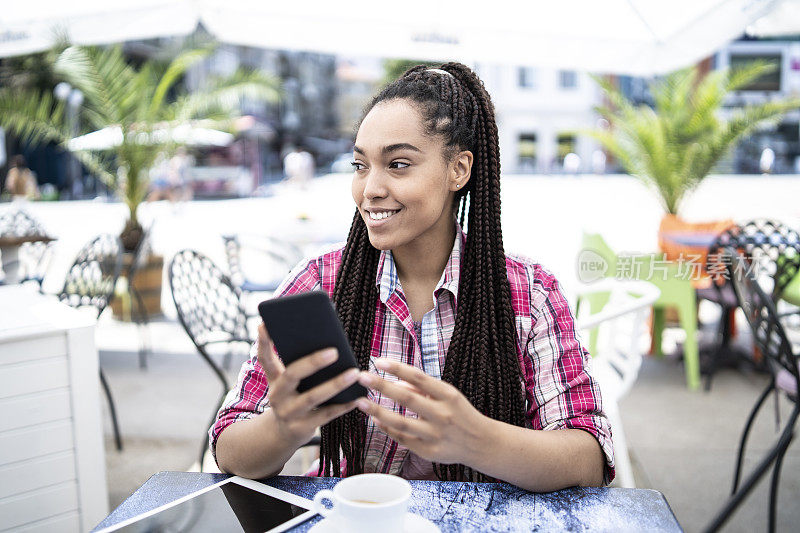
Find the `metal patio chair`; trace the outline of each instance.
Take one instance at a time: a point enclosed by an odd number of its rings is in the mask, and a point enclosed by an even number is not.
[[[778,489],[783,458],[793,437],[794,430],[800,411],[800,372],[798,368],[799,351],[791,345],[777,312],[775,302],[769,294],[774,288],[769,284],[779,285],[788,277],[793,277],[800,267],[800,254],[786,254],[784,261],[780,262],[774,276],[758,276],[758,272],[752,268],[753,263],[733,248],[726,248],[724,253],[728,260],[730,276],[735,293],[752,331],[755,345],[761,351],[771,375],[769,383],[757,400],[747,419],[740,441],[735,470],[731,497],[708,526],[706,531],[717,531],[738,507],[766,472],[772,467],[768,517],[768,531],[774,532]],[[752,425],[759,411],[771,393],[785,395],[792,403],[792,410],[774,444],[762,457],[746,478],[741,478],[745,449]],[[762,287],[760,282],[766,282],[767,287]]]
[[[727,274],[727,270],[725,250],[729,248],[744,256],[751,268],[755,268],[772,279],[771,295],[774,301],[778,300],[797,272],[788,256],[800,255],[800,236],[798,232],[777,221],[758,219],[730,228],[719,235],[708,249],[706,271],[713,274]],[[716,276],[710,287],[697,290],[698,300],[705,299],[715,303],[721,307],[721,316],[717,331],[717,341],[711,352],[709,364],[706,368],[705,390],[710,389],[713,374],[720,361],[730,350],[730,345],[734,313],[739,306],[732,283],[723,276]],[[778,269],[783,264],[784,268]]]
[[[207,257],[193,250],[186,249],[176,253],[169,266],[169,282],[179,321],[199,353],[219,379],[222,389],[209,424],[212,425],[230,387],[228,380],[220,367],[212,357],[208,347],[214,345],[226,345],[230,348],[234,345],[244,343],[248,345],[253,342],[247,331],[247,317],[241,304],[237,290],[228,276]],[[205,434],[200,455],[200,464],[202,470],[203,458],[208,447]]]
[[[118,237],[110,234],[103,234],[93,239],[80,250],[68,272],[62,289],[58,296],[61,301],[74,308],[93,307],[96,311],[96,316],[99,317],[111,301],[120,271],[122,258],[122,244]],[[122,442],[114,403],[109,385],[103,371],[99,368],[100,380],[109,404],[115,441],[117,450],[122,450]]]
[[[274,238],[265,236],[231,235],[222,235],[231,281],[244,295],[256,292],[274,292],[288,272],[302,257],[301,251],[291,244]],[[272,280],[258,282],[251,279],[246,275],[246,269],[243,265],[243,254],[249,254],[253,259],[263,263],[262,267],[266,267],[271,270]]]

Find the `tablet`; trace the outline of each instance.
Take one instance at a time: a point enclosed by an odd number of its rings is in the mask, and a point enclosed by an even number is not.
[[[311,510],[314,502],[258,482],[234,476],[172,502],[99,531],[98,533],[117,531],[128,533],[172,532],[218,532],[222,531],[251,532],[270,532],[275,533],[285,531],[313,517],[316,513]]]

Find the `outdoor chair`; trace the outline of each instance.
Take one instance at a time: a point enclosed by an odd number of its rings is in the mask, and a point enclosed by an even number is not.
[[[689,279],[677,264],[660,260],[658,254],[618,255],[611,249],[601,235],[584,233],[582,243],[582,251],[595,253],[605,264],[604,276],[622,279],[643,280],[653,283],[661,292],[653,305],[653,328],[652,343],[654,354],[662,356],[662,336],[665,323],[665,308],[671,307],[677,308],[680,324],[687,335],[683,347],[683,355],[687,388],[696,389],[700,384],[700,375],[697,333],[697,314],[695,290]],[[608,296],[602,293],[595,293],[578,300],[579,308],[583,299],[590,308],[590,312],[594,313],[603,308],[608,301]],[[597,330],[590,331],[589,344],[590,353],[597,351]]]
[[[657,300],[660,292],[656,286],[648,282],[633,280],[623,281],[607,278],[581,288],[577,293],[582,297],[601,295],[607,299],[607,304],[587,315],[578,315],[576,329],[583,331],[596,331],[598,343],[591,362],[592,375],[597,379],[602,393],[603,407],[612,428],[614,452],[618,479],[621,487],[634,488],[635,482],[618,403],[629,391],[637,379],[642,360],[642,354],[646,351],[648,342],[647,319],[650,308]]]
[[[20,209],[15,209],[0,214],[0,236],[9,236],[20,237],[32,235],[44,235],[45,232],[40,222],[25,211]]]
[[[793,277],[800,267],[800,255],[786,254],[787,260],[781,262],[771,280],[769,276],[759,276],[749,259],[732,248],[726,248],[724,252],[735,294],[753,333],[754,343],[763,355],[771,375],[769,383],[757,400],[747,419],[740,441],[731,497],[707,528],[708,532],[718,530],[738,507],[772,465],[773,470],[770,488],[768,520],[768,531],[774,531],[778,488],[783,458],[793,436],[795,424],[800,413],[800,372],[798,368],[799,351],[792,346],[779,319],[773,298],[768,295],[775,287],[762,287],[761,283],[772,284],[772,280],[781,281],[788,277]],[[792,412],[786,420],[774,445],[766,452],[747,478],[742,479],[742,469],[747,439],[757,414],[769,395],[782,393],[793,403]]]
[[[209,365],[221,384],[222,390],[215,408],[209,425],[213,424],[217,414],[230,387],[227,379],[221,368],[213,359],[208,347],[214,345],[226,345],[229,349],[238,344],[252,344],[253,340],[247,333],[247,319],[236,288],[228,277],[207,257],[193,250],[186,249],[176,253],[169,266],[169,282],[179,321],[204,361]],[[202,469],[204,455],[208,447],[207,436],[204,436],[200,456],[200,465]]]
[[[777,221],[759,219],[732,227],[720,234],[708,249],[706,270],[712,277],[711,287],[697,289],[698,300],[708,300],[720,306],[721,316],[718,327],[716,344],[711,350],[708,365],[704,368],[706,375],[705,389],[709,390],[714,372],[722,360],[731,353],[730,342],[733,335],[734,314],[739,305],[731,282],[727,280],[727,267],[724,263],[725,255],[724,250],[729,248],[746,257],[751,268],[758,268],[766,275],[772,278],[772,298],[776,301],[781,298],[792,279],[796,277],[796,270],[792,270],[792,261],[787,261],[785,269],[781,269],[781,279],[776,278],[779,264],[787,260],[787,255],[792,256],[800,254],[800,235],[794,230]]]
[[[16,274],[13,281],[16,283],[37,282],[40,292],[44,276],[48,266],[52,253],[50,246],[52,239],[46,236],[46,232],[39,222],[25,211],[17,209],[0,214],[0,239],[18,240],[15,246],[16,250],[11,257],[2,257],[2,268],[0,268],[0,286],[9,282],[3,274],[2,269],[12,269]]]
[[[231,280],[236,288],[244,295],[260,292],[274,292],[289,271],[302,257],[301,251],[289,243],[271,237],[251,235],[223,235],[223,239]],[[245,271],[254,272],[256,265],[262,273],[262,280],[256,281],[247,275]],[[252,264],[248,270],[243,264],[248,258]]]
[[[26,242],[21,245],[19,251],[19,266],[20,278],[19,283],[22,284],[33,282],[37,284],[39,292],[42,292],[42,286],[53,256],[53,242],[37,241],[39,242]]]
[[[169,282],[179,321],[190,338],[201,356],[211,368],[222,384],[222,391],[209,424],[212,425],[230,387],[227,379],[221,368],[215,362],[209,350],[210,346],[223,344],[232,345],[245,343],[249,346],[253,341],[248,334],[246,316],[233,283],[209,258],[193,250],[186,249],[176,253],[169,266]],[[207,435],[204,433],[199,462],[202,471],[203,459],[208,448]],[[302,446],[319,446],[320,437],[316,436]]]
[[[58,296],[61,301],[75,308],[93,307],[98,318],[108,305],[113,296],[116,283],[121,269],[122,245],[118,237],[108,234],[104,234],[95,238],[81,249],[68,272],[62,289]],[[117,451],[122,449],[122,442],[114,403],[109,385],[101,367],[99,373],[101,383],[108,401]]]

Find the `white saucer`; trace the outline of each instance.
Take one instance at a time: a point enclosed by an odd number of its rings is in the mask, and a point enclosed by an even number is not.
[[[407,511],[405,518],[403,533],[440,533],[440,530],[434,523],[423,517]],[[327,519],[323,519],[315,524],[309,529],[308,533],[338,533],[339,531]]]

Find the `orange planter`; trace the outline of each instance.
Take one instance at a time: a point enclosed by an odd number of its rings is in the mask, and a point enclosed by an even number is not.
[[[665,259],[676,262],[690,261],[701,266],[697,270],[697,276],[693,276],[692,282],[695,288],[709,287],[711,280],[705,269],[707,258],[708,248],[719,234],[734,226],[735,222],[729,219],[720,221],[702,222],[687,222],[676,215],[668,214],[661,219],[658,234],[658,242],[660,251],[664,254]]]

